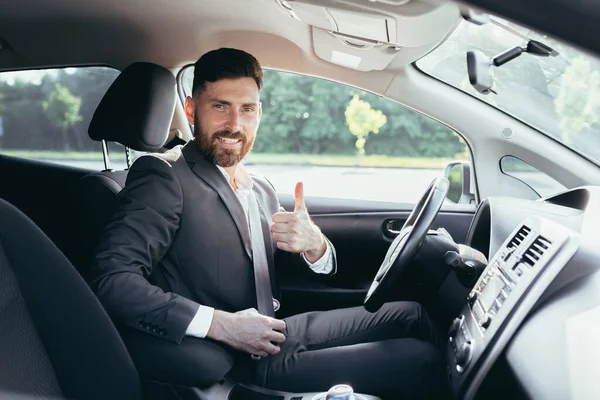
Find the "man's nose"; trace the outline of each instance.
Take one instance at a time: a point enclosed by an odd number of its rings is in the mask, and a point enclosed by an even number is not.
[[[236,110],[232,110],[230,113],[227,128],[231,130],[231,132],[237,132],[241,130],[241,119],[240,112]]]

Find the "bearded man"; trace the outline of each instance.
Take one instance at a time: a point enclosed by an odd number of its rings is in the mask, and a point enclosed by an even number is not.
[[[263,77],[262,68],[253,56],[241,50],[223,48],[206,53],[195,64],[192,96],[185,100],[185,115],[194,128],[194,140],[163,153],[145,155],[137,159],[129,172],[125,188],[120,192],[117,210],[105,230],[93,260],[91,286],[116,324],[139,330],[177,345],[190,338],[218,344],[218,351],[210,354],[221,378],[237,363],[249,369],[254,383],[270,388],[296,392],[324,391],[337,383],[350,383],[357,391],[396,398],[438,398],[442,392],[444,376],[435,326],[420,305],[410,302],[388,303],[372,315],[361,307],[301,314],[282,319],[275,318],[280,301],[274,274],[280,268],[303,268],[321,275],[334,274],[337,267],[334,247],[310,218],[305,203],[302,183],[296,183],[294,211],[281,210],[276,192],[266,179],[249,173],[241,161],[251,150],[256,138],[262,113],[260,98]]]

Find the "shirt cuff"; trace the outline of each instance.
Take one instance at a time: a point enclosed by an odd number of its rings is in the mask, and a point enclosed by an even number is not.
[[[190,323],[186,331],[186,335],[190,336],[194,336],[200,338],[205,338],[211,325],[214,313],[214,308],[200,305],[194,317]]]
[[[328,274],[332,272],[333,268],[333,255],[331,250],[329,241],[326,240],[326,248],[325,252],[321,258],[314,263],[310,263],[302,252],[302,257],[304,260],[313,271],[314,272],[320,274]]]

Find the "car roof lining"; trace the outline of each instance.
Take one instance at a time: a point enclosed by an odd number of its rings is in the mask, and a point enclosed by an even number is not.
[[[432,32],[428,38],[420,39],[418,34],[411,39],[404,38],[403,44],[411,42],[417,47],[401,49],[383,71],[372,71],[367,74],[325,61],[317,55],[314,38],[322,29],[294,19],[274,0],[256,0],[245,2],[243,7],[237,0],[198,0],[191,2],[177,2],[176,8],[169,0],[127,0],[92,0],[84,2],[73,0],[22,0],[0,3],[0,35],[14,50],[11,57],[0,57],[0,70],[6,70],[73,65],[109,64],[121,69],[135,61],[148,61],[176,70],[195,61],[202,54],[217,47],[236,47],[254,54],[265,67],[292,71],[339,81],[377,93],[383,93],[395,75],[402,71],[403,67],[434,48],[447,36],[458,16],[457,7],[449,3],[441,6],[422,30]],[[414,24],[422,20],[409,20],[409,14],[422,13],[438,5],[428,0],[411,0],[408,5],[399,7],[396,16]],[[316,0],[299,0],[319,5],[335,3],[339,8],[349,8],[349,3],[365,3],[357,0],[332,1]],[[338,41],[330,45],[317,45],[319,53],[344,50],[345,46]],[[372,14],[373,7],[383,7],[389,14],[390,5],[374,3],[365,8]],[[364,59],[373,58],[373,52],[366,51]],[[445,26],[439,23],[440,19],[446,20]],[[36,29],[23,29],[29,25]]]

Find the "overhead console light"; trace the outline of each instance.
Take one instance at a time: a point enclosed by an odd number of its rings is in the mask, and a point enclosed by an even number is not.
[[[331,62],[336,64],[355,69],[359,69],[358,68],[362,59],[360,57],[334,50],[333,49],[331,57]]]

